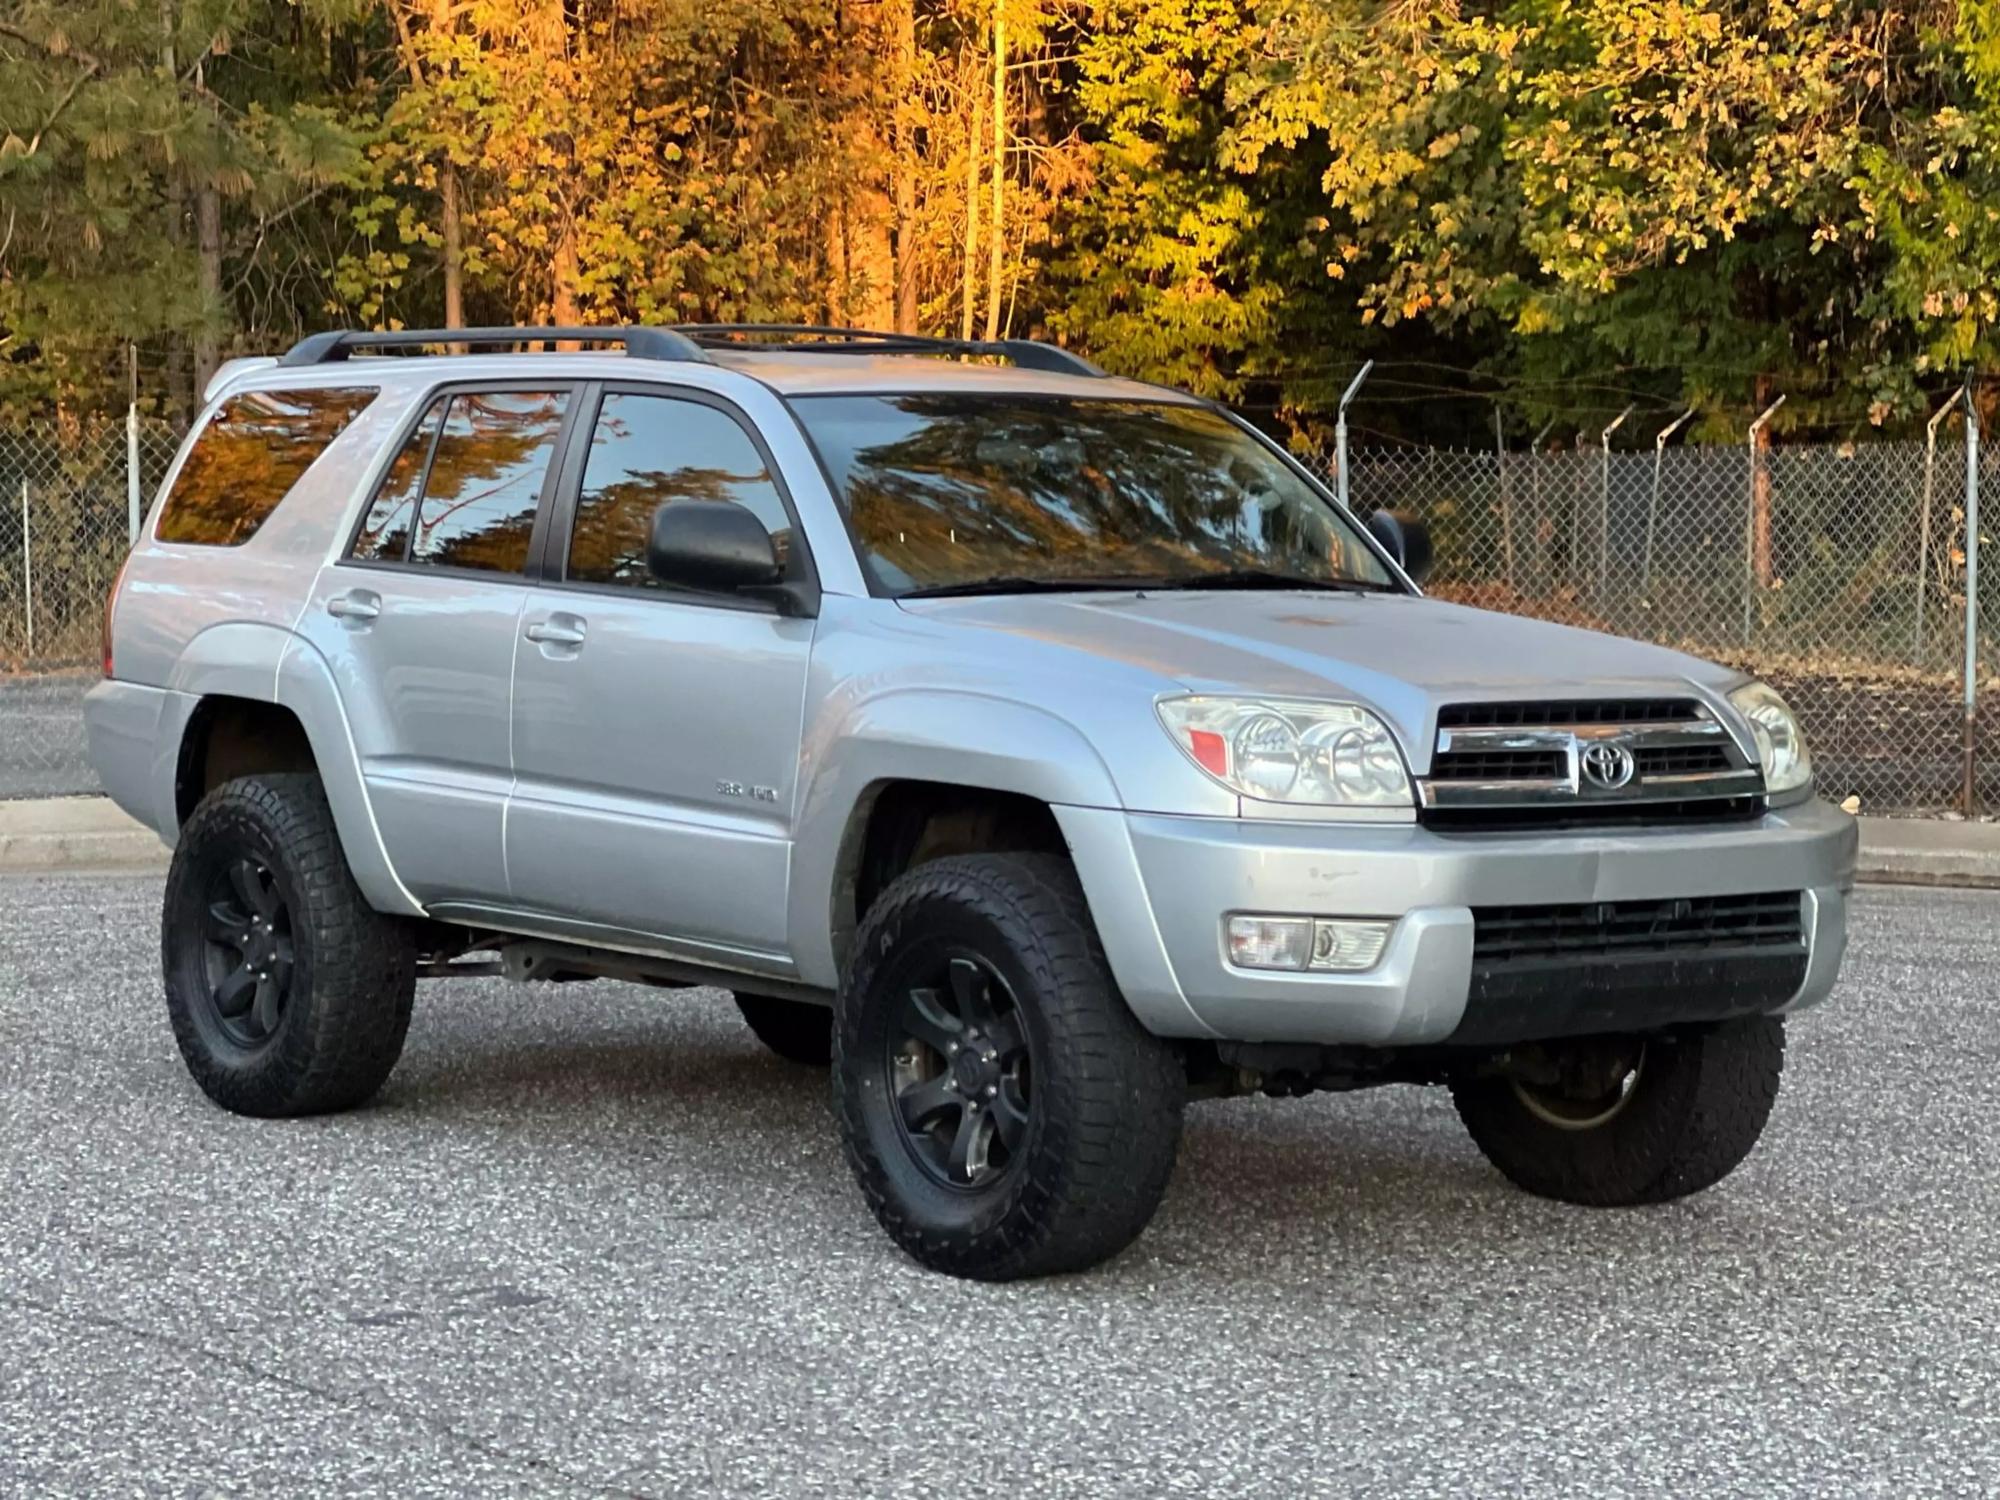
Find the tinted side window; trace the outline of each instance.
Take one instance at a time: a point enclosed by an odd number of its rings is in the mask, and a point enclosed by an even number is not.
[[[461,393],[452,396],[431,459],[410,551],[411,561],[486,571],[517,572],[525,570],[538,504],[568,397],[566,392],[505,391]]]
[[[403,560],[407,554],[412,519],[429,457],[448,397],[432,403],[387,471],[351,550],[352,557],[368,560]]]
[[[771,533],[782,560],[790,542],[790,519],[753,441],[732,416],[703,403],[663,396],[614,393],[604,397],[591,439],[569,547],[566,575],[570,580],[646,587],[657,585],[645,566],[652,515],[661,504],[682,499],[729,500],[749,508]]]
[[[373,387],[249,392],[229,399],[198,436],[164,503],[156,533],[161,542],[237,546],[251,537],[325,448],[378,394]]]

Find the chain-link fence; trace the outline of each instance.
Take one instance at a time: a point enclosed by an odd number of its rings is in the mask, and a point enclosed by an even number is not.
[[[86,792],[96,788],[84,755],[80,707],[83,694],[96,676],[105,600],[130,544],[134,495],[149,501],[176,449],[178,432],[142,422],[80,430],[0,431],[0,797]]]
[[[1424,449],[1360,450],[1350,456],[1350,495],[1356,510],[1405,509],[1430,523],[1439,552],[1431,592],[1464,602],[1652,640],[1746,668],[1776,683],[1805,722],[1825,790],[1875,811],[1934,811],[1960,806],[1964,773],[1965,440],[1955,424],[1929,442],[1784,446],[1753,456],[1750,447],[1687,446],[1613,452],[1591,447],[1529,453]],[[142,423],[79,433],[0,433],[0,797],[92,790],[77,706],[95,673],[104,600],[126,549],[132,498],[129,457],[137,453],[137,496],[149,504],[178,441],[176,432]],[[1981,687],[1974,768],[1976,806],[2000,806],[2000,694]],[[1990,567],[1981,584],[1981,622],[2000,622],[2000,580]],[[2000,457],[1991,444],[1981,453],[1982,491],[1996,494]],[[1996,642],[1982,632],[1982,659],[1993,661]],[[1533,664],[1560,676],[1561,662]]]

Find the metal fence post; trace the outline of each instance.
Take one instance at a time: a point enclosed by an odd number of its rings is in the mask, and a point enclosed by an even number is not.
[[[1363,363],[1341,397],[1338,407],[1335,432],[1337,469],[1336,476],[1337,496],[1343,509],[1351,509],[1350,500],[1349,458],[1347,416],[1347,407],[1372,369],[1373,360],[1369,359]]]
[[[1629,403],[1601,434],[1602,457],[1599,528],[1598,596],[1601,602],[1608,581],[1609,533],[1610,437],[1628,419],[1635,407]]]
[[[126,425],[126,472],[128,545],[136,545],[141,524],[141,487],[139,437],[140,420],[137,405],[129,404]]]
[[[1656,452],[1651,491],[1649,497],[1642,565],[1641,596],[1649,594],[1651,570],[1654,555],[1657,521],[1661,484],[1664,447],[1669,438],[1694,416],[1694,408],[1690,408],[1655,437]]]
[[[1979,419],[1969,378],[1964,391],[1966,435],[1966,477],[1965,512],[1966,596],[1963,671],[1963,764],[1962,811],[1971,818],[1975,808],[1975,735],[1978,614],[1978,580],[1980,537],[1979,510]]]
[[[1913,628],[1912,661],[1920,665],[1922,656],[1929,560],[1929,548],[1935,484],[1936,434],[1939,422],[1966,398],[1970,380],[1968,375],[1967,382],[1932,415],[1926,426],[1926,449],[1920,515],[1920,548]]]
[[[1510,591],[1515,588],[1516,572],[1516,550],[1513,511],[1507,480],[1508,475],[1501,408],[1496,402],[1493,410],[1495,438],[1496,484],[1501,515],[1503,563],[1505,582]]]
[[[24,618],[27,656],[31,661],[34,656],[34,617],[32,559],[29,494],[29,482],[24,475],[21,484],[21,509]]]
[[[1759,470],[1757,439],[1764,426],[1785,402],[1785,394],[1781,395],[1753,421],[1748,431],[1749,479],[1746,495],[1744,568],[1742,598],[1742,633],[1744,645],[1750,643],[1753,631],[1753,613],[1756,583],[1756,522]]]

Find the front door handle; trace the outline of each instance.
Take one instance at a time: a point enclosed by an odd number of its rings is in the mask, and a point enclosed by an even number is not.
[[[355,589],[329,598],[325,606],[329,615],[344,622],[363,625],[378,618],[381,612],[381,600],[379,595],[364,589]]]
[[[586,638],[586,624],[580,617],[564,613],[559,613],[527,625],[524,634],[528,640],[542,646],[574,649],[581,648]]]

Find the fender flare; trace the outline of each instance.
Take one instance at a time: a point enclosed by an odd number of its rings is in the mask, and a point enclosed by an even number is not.
[[[1014,699],[958,688],[921,687],[895,690],[866,699],[833,721],[814,727],[807,740],[807,771],[800,796],[786,919],[800,978],[828,990],[839,986],[838,899],[877,796],[891,782],[918,781],[1026,796],[1050,806],[1120,807],[1123,803],[1107,766],[1085,734],[1060,716]],[[967,725],[977,725],[976,747],[968,748]]]
[[[187,726],[201,701],[218,695],[271,704],[290,711],[305,730],[347,860],[359,888],[374,908],[391,915],[423,916],[425,911],[395,875],[360,770],[359,758],[330,665],[312,644],[286,628],[263,623],[232,622],[212,627],[194,638],[177,660],[168,685],[186,708],[162,757],[166,781],[161,806],[174,808],[173,779]]]

